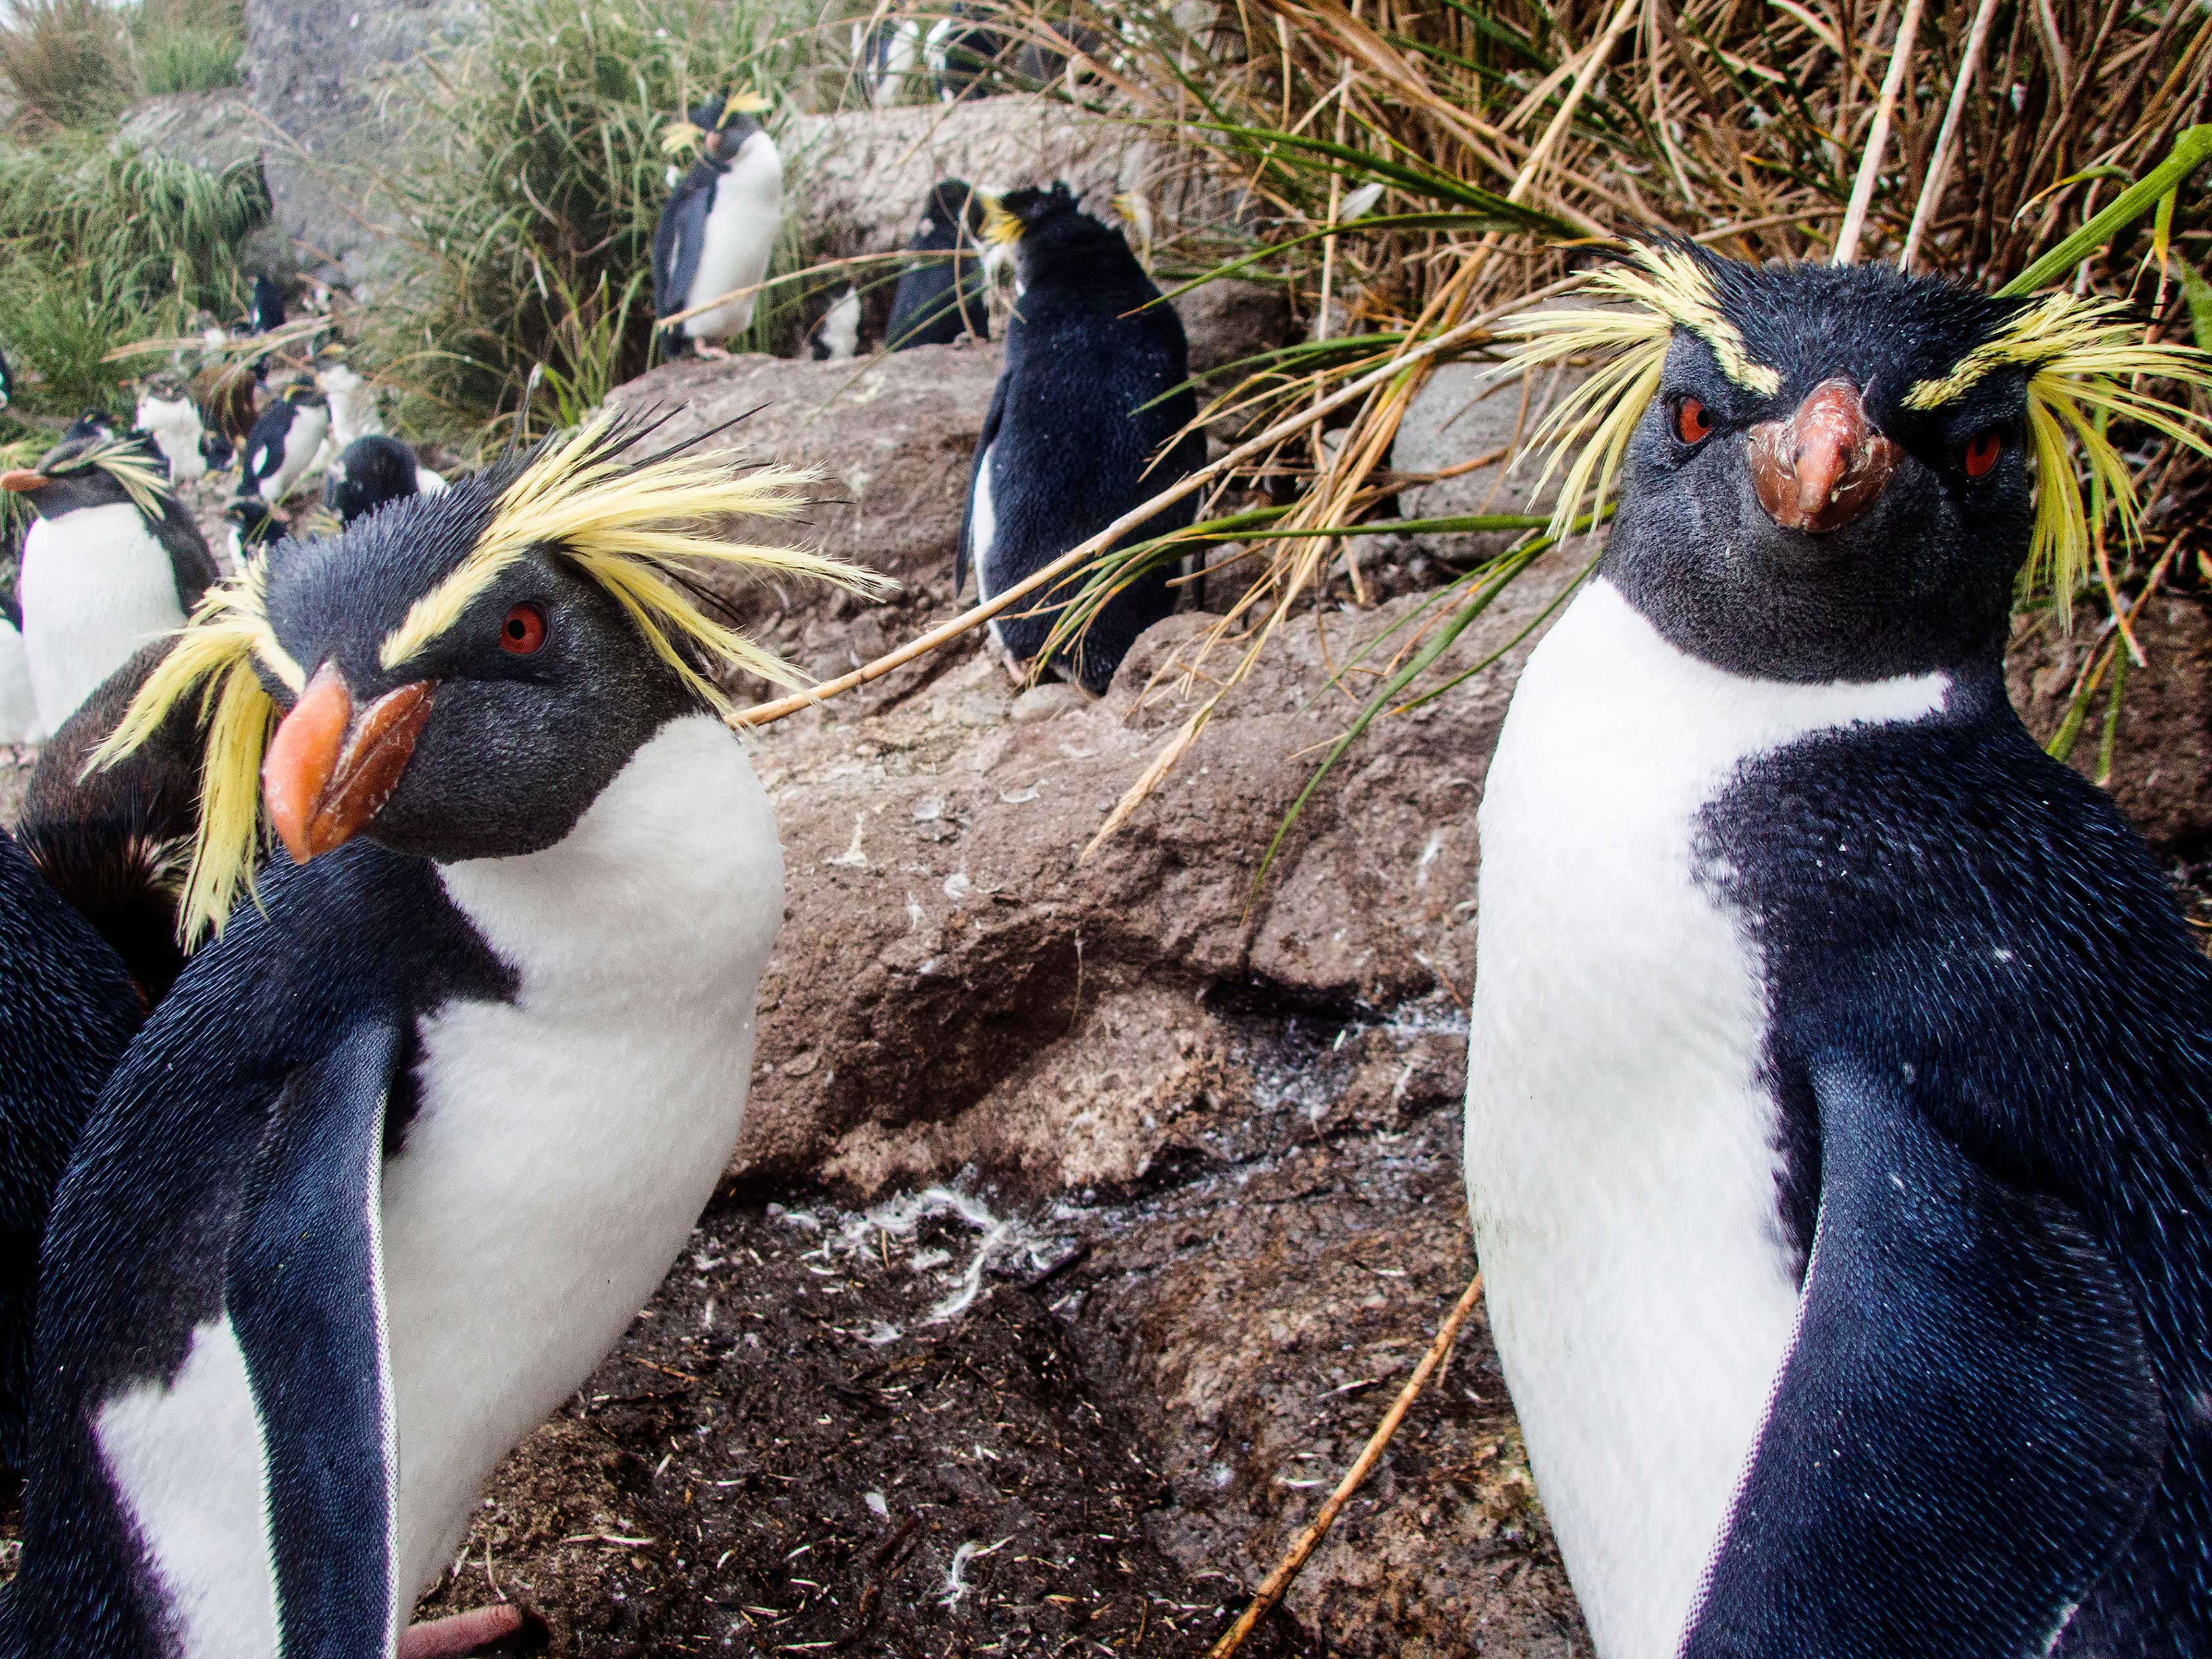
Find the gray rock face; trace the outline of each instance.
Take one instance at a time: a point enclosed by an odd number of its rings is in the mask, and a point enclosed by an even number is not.
[[[1281,347],[1289,342],[1291,322],[1289,306],[1282,290],[1265,283],[1231,278],[1211,283],[1181,295],[1172,302],[1182,322],[1189,348],[1189,366],[1192,374],[1203,376],[1250,356]]]
[[[246,0],[246,49],[241,62],[252,108],[271,128],[263,145],[275,223],[293,243],[301,268],[337,264],[352,282],[381,270],[387,255],[370,224],[377,175],[389,169],[400,129],[384,99],[398,74],[426,48],[465,38],[477,7],[471,0]]]
[[[221,172],[237,162],[258,160],[265,131],[242,94],[235,89],[207,92],[188,92],[166,94],[142,100],[125,113],[119,125],[118,142],[125,146],[149,148],[211,172]]]
[[[1543,460],[1532,453],[1516,469],[1508,470],[1515,452],[1564,390],[1574,384],[1572,370],[1498,377],[1486,363],[1448,362],[1435,369],[1406,410],[1392,447],[1389,465],[1399,473],[1425,474],[1466,467],[1455,476],[1402,489],[1399,496],[1405,517],[1418,518],[1480,514],[1522,514],[1548,510],[1556,492],[1534,489]],[[1424,538],[1449,557],[1487,556],[1511,544],[1515,533]]]

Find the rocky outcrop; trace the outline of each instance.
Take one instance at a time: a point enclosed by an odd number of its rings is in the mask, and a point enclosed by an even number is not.
[[[1452,474],[1400,490],[1402,514],[1408,518],[1522,514],[1548,510],[1555,492],[1536,489],[1542,458],[1527,455],[1517,468],[1510,465],[1520,440],[1534,428],[1570,381],[1567,370],[1499,377],[1490,364],[1460,362],[1438,365],[1409,403],[1392,445],[1390,467],[1399,474]],[[1462,560],[1502,552],[1520,532],[1492,532],[1427,538],[1432,549]]]

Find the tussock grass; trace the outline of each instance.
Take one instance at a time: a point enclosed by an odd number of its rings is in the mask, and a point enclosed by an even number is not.
[[[101,0],[17,0],[12,21],[0,30],[0,78],[18,104],[16,125],[27,134],[90,126],[112,121],[134,95],[135,83],[129,69],[125,21],[117,11]]]

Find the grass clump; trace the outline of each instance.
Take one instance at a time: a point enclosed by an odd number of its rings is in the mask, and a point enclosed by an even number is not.
[[[140,92],[146,96],[216,90],[239,84],[245,39],[243,0],[142,0],[129,16],[130,34]]]
[[[0,28],[0,80],[17,102],[16,125],[28,135],[112,123],[134,95],[124,21],[117,11],[101,0],[17,0],[12,21]]]
[[[444,97],[419,115],[411,135],[420,163],[392,185],[411,272],[379,306],[371,348],[403,393],[413,424],[481,437],[486,418],[504,416],[532,429],[595,404],[607,390],[648,366],[653,324],[648,277],[651,237],[667,191],[659,134],[672,117],[716,90],[753,86],[775,96],[786,62],[769,15],[714,0],[489,0],[478,41],[443,82]],[[732,344],[763,346],[795,325],[773,290],[759,305],[751,339]],[[779,262],[795,267],[799,249],[782,248]]]

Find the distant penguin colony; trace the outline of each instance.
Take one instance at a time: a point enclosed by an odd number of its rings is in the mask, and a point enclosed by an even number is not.
[[[663,1277],[726,1163],[747,1095],[756,990],[783,916],[781,862],[774,816],[707,669],[791,676],[775,659],[696,610],[683,586],[697,560],[872,586],[864,573],[813,556],[726,543],[696,526],[797,509],[799,476],[643,451],[650,428],[607,421],[246,568],[151,676],[102,757],[120,756],[205,690],[213,727],[246,746],[209,778],[185,927],[224,928],[191,962],[110,1079],[56,1193],[46,1239],[20,1571],[0,1594],[0,1654],[273,1654],[307,1631],[322,1651],[390,1653],[414,1600],[446,1569],[497,1461],[597,1366]],[[241,904],[266,815],[288,858]]]
[[[147,641],[179,628],[218,571],[197,526],[173,497],[157,452],[143,440],[93,433],[53,447],[34,467],[0,473],[0,489],[24,495],[36,516],[24,536],[16,594],[27,660],[40,726],[52,732],[112,673]]]
[[[782,163],[775,142],[756,118],[769,106],[756,94],[720,96],[669,129],[663,143],[671,154],[693,158],[659,216],[652,249],[653,296],[663,349],[672,356],[703,348],[713,350],[751,324],[757,293],[773,252],[782,212]]]
[[[1190,428],[1196,413],[1181,322],[1135,260],[1121,234],[1080,210],[1063,185],[1049,190],[1018,190],[989,204],[986,239],[1010,252],[1017,292],[1001,373],[975,450],[956,570],[956,589],[973,569],[982,598],[1001,593],[1203,464],[1204,439]],[[1097,609],[1079,636],[1053,652],[1048,665],[1094,695],[1103,694],[1136,636],[1173,610],[1170,571],[1163,565],[1134,578]],[[990,637],[1012,676],[1024,678],[1047,647],[1058,616],[1081,590],[1079,571],[989,623]],[[1123,544],[1167,534],[1190,524],[1196,503],[1188,496],[1128,533]]]
[[[1539,646],[1519,681],[1481,799],[1480,919],[1466,1119],[1466,1177],[1494,1333],[1541,1498],[1602,1659],[1834,1655],[2202,1656],[2212,1639],[2212,969],[2144,846],[2102,794],[2032,741],[2006,698],[2002,659],[2017,574],[2033,558],[2071,579],[2087,538],[2077,517],[2033,511],[2028,446],[2137,370],[2212,386],[2203,358],[2142,338],[2118,307],[2091,299],[2002,300],[1876,265],[1738,265],[1684,243],[1645,246],[1588,283],[1610,309],[1532,314],[1525,361],[1611,360],[1542,437],[1583,445],[1553,522],[1565,531],[1618,464],[1620,501],[1595,577]],[[2135,417],[2185,433],[2185,412],[2120,390]]]
[[[949,344],[965,336],[989,339],[988,300],[981,239],[985,214],[985,197],[963,179],[945,179],[933,186],[908,251],[917,257],[902,266],[895,293],[884,343],[894,351],[927,344]]]

